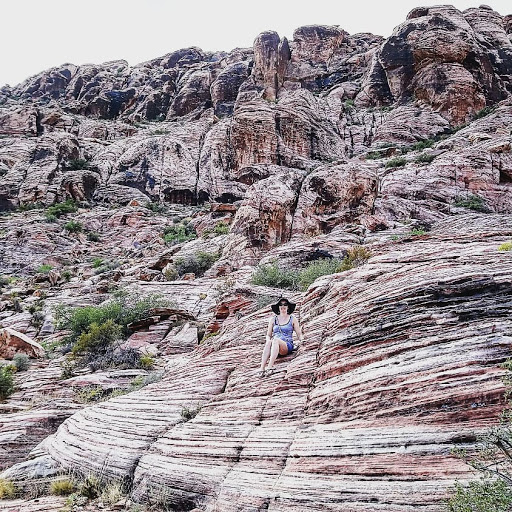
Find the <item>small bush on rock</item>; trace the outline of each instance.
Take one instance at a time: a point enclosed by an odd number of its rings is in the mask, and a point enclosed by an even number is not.
[[[167,208],[165,204],[164,203],[154,202],[147,202],[144,206],[148,209],[152,211],[154,213],[158,213],[162,214],[167,212]]]
[[[38,273],[48,274],[53,267],[53,266],[49,264],[41,264],[36,270],[37,274]]]
[[[67,496],[73,493],[75,489],[75,485],[70,479],[66,478],[67,479],[61,479],[51,482],[50,487],[50,494],[54,495],[63,496]]]
[[[128,324],[148,317],[152,308],[164,306],[168,306],[169,302],[154,294],[142,298],[124,293],[117,293],[113,300],[99,306],[88,306],[74,309],[63,307],[57,307],[55,313],[58,328],[72,331],[64,342],[71,343],[73,360],[66,372],[63,371],[63,379],[73,375],[75,369],[89,365],[93,371],[109,367],[126,368],[138,368],[142,367],[140,351],[131,348],[121,349],[116,341],[125,339],[129,333]]]
[[[78,487],[79,494],[90,499],[94,499],[98,497],[101,493],[103,488],[103,482],[99,478],[94,475],[89,475],[82,481]]]
[[[193,408],[183,407],[181,411],[181,416],[184,422],[190,421],[191,420],[200,412],[201,408],[201,406],[197,406],[199,407]]]
[[[0,400],[5,400],[14,392],[15,388],[13,374],[13,369],[9,366],[0,366]]]
[[[456,483],[455,494],[448,500],[448,511],[453,512],[510,512],[512,505],[512,489],[502,480],[483,480],[469,483],[466,487]]]
[[[156,307],[167,306],[171,303],[158,294],[152,294],[142,297],[124,292],[115,293],[112,300],[98,306],[87,306],[79,308],[73,308],[58,306],[55,310],[55,314],[57,325],[60,329],[72,330],[71,339],[72,342],[76,341],[82,333],[87,332],[92,323],[100,324],[110,319],[115,323],[122,327],[123,336],[128,334],[128,324],[150,316],[150,310]]]
[[[391,159],[386,163],[385,167],[388,168],[394,168],[401,167],[406,165],[407,161],[404,157],[397,157]]]
[[[87,331],[82,333],[78,338],[72,349],[72,353],[76,355],[78,354],[93,353],[98,354],[105,353],[110,345],[121,337],[122,327],[114,322],[111,318],[100,324],[93,322],[89,327]]]
[[[153,357],[149,355],[145,354],[140,357],[140,364],[141,368],[146,369],[151,369],[154,365],[155,362]]]
[[[374,160],[383,158],[386,156],[384,152],[380,151],[371,151],[366,154],[366,159],[369,160]]]
[[[163,372],[159,371],[154,371],[145,376],[140,375],[135,378],[131,383],[130,387],[130,391],[134,391],[153,383],[158,382],[163,378]]]
[[[102,502],[108,505],[112,505],[120,501],[123,497],[125,493],[123,486],[117,482],[108,484],[101,492],[100,498]]]
[[[64,225],[64,229],[68,231],[70,233],[77,233],[82,231],[83,227],[81,223],[76,221],[69,221]]]
[[[174,263],[177,272],[180,277],[188,273],[194,273],[196,277],[202,276],[207,270],[211,268],[216,261],[220,258],[220,253],[212,253],[200,251],[194,255],[183,258],[177,258]]]
[[[498,248],[499,251],[511,251],[512,249],[512,241],[508,242],[506,242],[500,245]]]
[[[76,212],[78,208],[74,201],[68,199],[67,201],[60,203],[55,204],[46,209],[47,220],[50,215],[53,219],[58,218],[64,214]]]
[[[299,272],[299,283],[300,289],[304,291],[318,278],[322,276],[337,273],[342,263],[339,259],[334,258],[330,259],[322,259],[309,263],[308,266],[303,269]]]
[[[354,246],[347,251],[347,254],[343,260],[338,272],[349,270],[356,267],[364,264],[371,256],[371,252],[363,246]]]
[[[103,354],[89,353],[88,357],[83,359],[82,363],[89,366],[92,371],[102,370],[108,368],[118,368],[122,369],[135,368],[143,368],[141,361],[142,354],[137,349],[129,347],[124,349],[118,348],[114,346],[110,346]]]
[[[80,158],[76,159],[72,159],[70,160],[66,163],[66,167],[71,170],[86,170],[90,168],[90,164],[88,160]]]
[[[100,240],[100,235],[96,232],[88,232],[87,235],[87,240],[91,241],[92,242],[99,242]]]
[[[25,354],[21,353],[16,353],[13,358],[13,362],[17,369],[17,371],[25,371],[29,369],[30,363],[29,357]]]
[[[435,159],[435,155],[434,155],[430,153],[423,153],[421,154],[415,158],[415,162],[418,163],[430,163]]]
[[[111,260],[107,261],[103,261],[96,267],[95,274],[99,275],[100,274],[112,271],[119,267],[121,264],[116,260]],[[102,258],[98,258],[99,261]]]
[[[477,195],[471,195],[464,198],[460,198],[455,202],[455,206],[462,207],[477,211],[484,213],[488,213],[489,209],[486,204],[485,199]]]
[[[222,223],[217,224],[214,229],[214,233],[217,235],[221,235],[228,234],[229,232],[229,225],[225,223],[221,222]]]
[[[5,479],[0,479],[0,499],[13,499],[15,498],[17,493],[16,488],[13,482],[10,481]]]
[[[164,229],[163,236],[164,240],[167,245],[173,245],[191,240],[197,238],[197,235],[194,229],[190,224],[180,223],[168,226]]]
[[[76,392],[76,398],[79,402],[84,403],[89,403],[98,402],[106,399],[110,395],[110,391],[105,390],[100,386],[89,386],[83,388]]]
[[[64,281],[68,282],[70,281],[72,276],[72,272],[69,270],[63,270],[61,274],[61,276],[64,280]]]
[[[103,263],[103,259],[99,257],[96,258],[95,257],[92,263],[93,268],[97,268],[101,266]]]
[[[287,269],[281,268],[276,262],[269,264],[259,265],[253,275],[251,280],[252,284],[271,287],[289,289],[298,289],[299,273],[296,269]]]

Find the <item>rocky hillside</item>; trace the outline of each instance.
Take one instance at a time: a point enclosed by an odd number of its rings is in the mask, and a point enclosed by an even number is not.
[[[272,31],[259,34],[252,48],[211,54],[190,47],[130,68],[125,61],[79,66],[66,64],[0,90],[0,228],[1,248],[0,355],[8,364],[17,351],[32,356],[30,369],[14,373],[16,389],[0,406],[0,476],[23,490],[25,499],[5,502],[6,510],[61,510],[61,498],[28,499],[48,492],[48,484],[62,473],[99,478],[104,486],[117,482],[130,497],[116,506],[135,510],[133,503],[182,511],[247,511],[440,512],[455,482],[474,478],[469,467],[451,453],[453,448],[474,449],[479,435],[496,422],[504,406],[501,363],[510,356],[512,283],[512,19],[484,6],[461,11],[449,6],[415,8],[387,39],[369,34],[348,34],[338,26],[298,27],[291,42]],[[72,325],[61,321],[65,306],[90,311],[114,296],[126,311],[145,297],[151,307],[125,326],[122,349],[131,349],[138,364],[73,367]],[[306,339],[295,355],[279,359],[274,375],[257,376],[270,303],[283,294],[295,299]],[[345,262],[312,283],[303,278],[317,263]],[[301,271],[302,287],[277,280]],[[274,279],[253,280],[262,269],[274,269]]]

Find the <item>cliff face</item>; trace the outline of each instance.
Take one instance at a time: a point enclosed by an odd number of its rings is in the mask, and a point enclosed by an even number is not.
[[[42,339],[52,331],[51,305],[96,303],[114,286],[164,293],[176,302],[184,318],[205,323],[209,331],[221,333],[197,346],[197,331],[160,313],[131,338],[132,346],[151,345],[165,365],[163,381],[88,408],[73,402],[71,388],[82,381],[58,381],[59,362],[42,363],[3,410],[0,432],[10,449],[0,459],[8,479],[40,478],[65,470],[99,474],[131,484],[133,499],[150,504],[162,499],[177,510],[376,511],[442,511],[442,501],[456,479],[469,479],[470,470],[450,453],[453,447],[473,449],[477,435],[496,421],[504,405],[500,363],[509,356],[511,339],[512,252],[497,249],[512,238],[512,21],[485,6],[461,12],[449,5],[414,9],[388,40],[369,34],[350,35],[337,26],[308,26],[297,29],[291,42],[270,31],[258,35],[252,48],[212,54],[191,47],[130,68],[124,61],[85,66],[62,65],[0,92],[0,194],[3,272],[19,276],[17,296],[4,294],[0,310],[2,324]],[[258,300],[280,296],[281,289],[252,286],[249,281],[256,264],[274,261],[300,268],[320,256],[343,258],[354,245],[363,245],[372,253],[368,263],[358,268],[318,279],[305,293],[294,292],[306,340],[295,356],[281,359],[276,374],[259,379],[257,372],[268,311]],[[102,237],[101,244],[63,230],[64,220],[46,224],[39,210],[19,212],[28,205],[45,206],[67,199],[80,202],[73,218]],[[202,279],[166,281],[168,267],[199,251],[219,252],[220,258]],[[166,249],[161,234],[173,215],[188,217],[201,238]],[[34,272],[43,263],[74,266],[70,284]],[[28,312],[19,311],[39,298],[41,282],[46,294],[45,324],[35,327]],[[119,259],[119,267],[101,276],[93,274],[91,259],[98,256]],[[104,386],[128,385],[128,375],[94,375],[84,378]],[[59,398],[26,411],[32,388]],[[212,239],[207,236],[221,220],[230,231]],[[168,207],[166,214],[143,207],[148,200]],[[184,409],[198,412],[192,420],[183,422]]]

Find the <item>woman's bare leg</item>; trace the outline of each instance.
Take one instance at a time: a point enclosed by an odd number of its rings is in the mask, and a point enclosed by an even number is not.
[[[275,361],[280,353],[284,355],[288,353],[288,348],[286,342],[276,337],[271,339],[272,343],[270,355],[270,360],[267,369],[273,368]]]
[[[262,371],[265,369],[265,365],[270,357],[272,341],[271,339],[270,341],[266,342],[262,355],[260,371]]]

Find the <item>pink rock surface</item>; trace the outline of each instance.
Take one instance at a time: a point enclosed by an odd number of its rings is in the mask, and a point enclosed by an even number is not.
[[[134,495],[139,499],[152,499],[165,486],[173,506],[198,506],[203,510],[233,510],[267,506],[279,510],[317,510],[328,505],[336,510],[404,512],[415,506],[434,512],[442,510],[442,500],[456,479],[469,479],[471,469],[450,454],[451,447],[472,447],[477,433],[494,423],[503,407],[502,371],[496,364],[507,357],[510,345],[509,293],[512,288],[512,262],[508,254],[496,249],[512,232],[509,216],[477,215],[443,220],[426,237],[395,243],[376,241],[370,261],[360,268],[318,280],[305,295],[296,312],[304,327],[305,341],[295,356],[280,359],[274,376],[258,378],[258,369],[268,311],[258,311],[226,326],[224,331],[191,353],[177,356],[168,363],[164,381],[77,413],[61,425],[56,435],[46,440],[43,448],[63,467],[91,471],[105,470],[116,479],[134,472]],[[192,420],[183,422],[184,409],[199,411]],[[100,437],[90,435],[100,429]]]
[[[8,327],[0,329],[0,357],[7,359],[12,359],[16,353],[22,353],[34,358],[39,358],[44,356],[45,354],[44,348],[38,343],[24,334]]]

